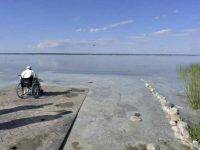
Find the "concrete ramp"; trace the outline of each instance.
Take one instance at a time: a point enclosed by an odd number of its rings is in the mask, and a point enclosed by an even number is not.
[[[154,98],[148,90],[144,87],[144,83],[138,78],[124,77],[110,77],[106,76],[103,78],[97,78],[95,82],[91,85],[90,90],[86,99],[79,113],[75,123],[67,141],[65,145],[64,150],[127,150],[134,149],[134,146],[140,145],[146,147],[147,145],[151,147],[159,148],[163,150],[176,149],[183,149],[181,150],[188,149],[179,143],[181,142],[176,139],[164,113],[160,107],[160,105]],[[134,121],[130,120],[131,116],[137,113],[141,114],[141,121]]]

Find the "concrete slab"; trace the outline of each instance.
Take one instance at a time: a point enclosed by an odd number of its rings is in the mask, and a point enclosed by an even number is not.
[[[94,82],[90,86],[90,91],[80,111],[67,141],[63,150],[112,150],[133,149],[133,145],[140,142],[145,143],[152,143],[159,146],[161,150],[174,149],[183,149],[181,150],[188,149],[179,143],[174,136],[170,126],[166,118],[164,113],[161,109],[159,103],[151,95],[144,86],[144,83],[140,81],[140,79],[136,77],[105,76],[101,76],[101,78],[95,78]],[[130,116],[134,114],[135,112],[139,112],[141,114],[142,120],[141,122],[134,122],[130,121]]]

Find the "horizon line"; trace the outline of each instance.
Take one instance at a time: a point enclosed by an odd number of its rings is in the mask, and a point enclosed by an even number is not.
[[[142,56],[146,56],[144,55],[149,56],[200,56],[200,54],[183,54],[175,53],[177,54],[169,53],[163,53],[165,54],[159,53],[145,53],[147,54],[143,53],[64,53],[62,52],[58,53],[52,52],[54,53],[35,53],[19,52],[20,53],[13,52],[7,53],[9,52],[4,53],[6,52],[1,53],[0,51],[0,55],[120,55],[118,56],[122,55],[126,56],[126,55],[128,56],[129,55]]]

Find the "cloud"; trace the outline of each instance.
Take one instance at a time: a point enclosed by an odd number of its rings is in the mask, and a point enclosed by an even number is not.
[[[183,29],[181,30],[173,30],[169,28],[165,28],[167,29],[164,29],[153,32],[142,34],[130,36],[129,35],[128,39],[137,42],[148,42],[154,40],[165,40],[171,40],[173,39],[175,41],[179,39],[192,40],[200,41],[200,28]]]
[[[59,41],[48,41],[46,42],[42,42],[37,45],[37,48],[40,49],[53,48],[58,46],[62,43]]]
[[[166,28],[168,29],[164,29],[151,33],[154,35],[164,35],[172,33],[172,29]]]
[[[133,20],[126,20],[124,21],[123,21],[115,23],[110,24],[102,27],[94,28],[86,29],[82,29],[80,28],[75,31],[77,32],[85,32],[96,33],[102,31],[104,31],[114,28],[125,25],[130,24],[134,23],[133,22]]]
[[[67,39],[68,40],[51,40],[39,43],[37,46],[38,49],[43,49],[52,48],[56,48],[65,46],[71,44],[71,41]]]
[[[123,25],[129,24],[133,23],[133,20],[125,20],[127,21],[122,21],[117,23],[111,24],[107,27],[113,28],[116,27]]]
[[[101,46],[103,45],[107,45],[115,43],[117,43],[117,39],[111,38],[100,38],[92,40],[91,40],[75,39],[77,40],[73,39],[57,40],[52,40],[41,42],[38,44],[36,45],[37,49],[53,49],[62,48],[62,49],[74,47],[88,46],[101,45]]]
[[[104,27],[100,28],[93,28],[89,29],[89,32],[92,32],[90,33],[95,32],[104,31],[108,30],[108,27]]]

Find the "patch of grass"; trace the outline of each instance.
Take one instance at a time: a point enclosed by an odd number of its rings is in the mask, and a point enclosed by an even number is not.
[[[180,77],[182,82],[183,82],[185,89],[186,94],[188,98],[189,102],[191,105],[193,109],[200,109],[200,64],[192,64],[186,67],[180,66],[179,71]]]
[[[193,140],[198,140],[196,141],[200,142],[200,121],[198,124],[194,124],[190,126],[189,130],[191,137]]]

